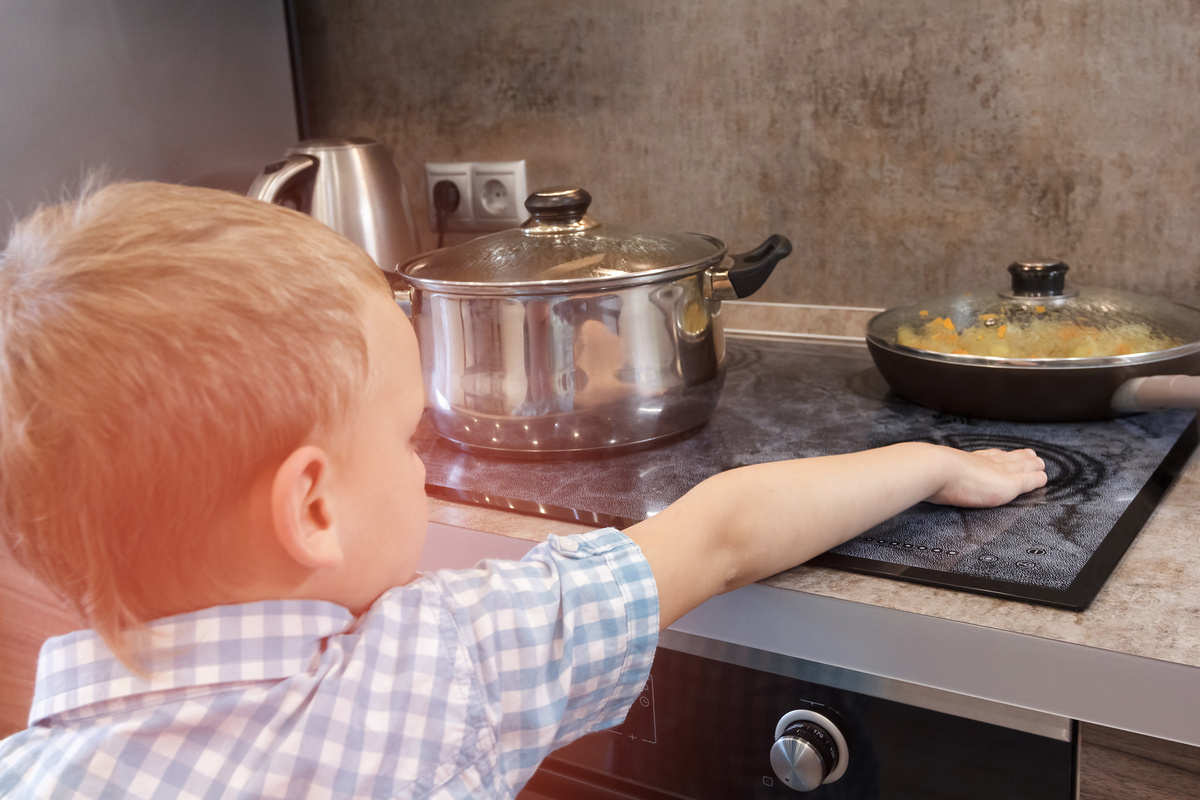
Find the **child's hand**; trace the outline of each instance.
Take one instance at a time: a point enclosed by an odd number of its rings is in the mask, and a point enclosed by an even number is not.
[[[967,452],[947,448],[952,455],[949,464],[948,478],[942,488],[926,500],[930,503],[981,508],[1003,505],[1019,495],[1045,485],[1047,481],[1044,461],[1031,449],[1008,451],[993,449]]]

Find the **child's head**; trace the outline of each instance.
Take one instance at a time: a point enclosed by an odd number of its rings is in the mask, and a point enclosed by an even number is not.
[[[334,441],[363,415],[379,365],[389,335],[397,337],[395,347],[415,351],[415,343],[378,267],[360,249],[304,214],[224,192],[142,182],[107,186],[74,203],[42,209],[16,227],[0,260],[0,533],[20,560],[75,605],[119,653],[124,633],[149,619],[227,596],[242,575],[236,562],[245,532],[230,515],[300,447]],[[416,355],[411,351],[394,381],[417,381],[404,392],[421,394]]]

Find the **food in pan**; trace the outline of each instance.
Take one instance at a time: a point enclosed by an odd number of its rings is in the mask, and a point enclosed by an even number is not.
[[[969,327],[959,329],[949,317],[934,317],[918,325],[901,325],[897,331],[897,343],[908,347],[944,353],[1031,359],[1106,357],[1156,351],[1178,346],[1184,342],[1154,332],[1148,325],[1137,323],[1116,324],[1101,328],[1043,314],[1046,308],[1038,305],[1027,319],[1011,320],[996,314],[980,314]]]

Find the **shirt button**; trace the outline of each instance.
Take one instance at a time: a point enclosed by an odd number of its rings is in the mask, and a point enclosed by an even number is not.
[[[579,549],[579,545],[575,540],[568,538],[563,538],[558,541],[558,546],[561,551],[567,553],[574,553]]]

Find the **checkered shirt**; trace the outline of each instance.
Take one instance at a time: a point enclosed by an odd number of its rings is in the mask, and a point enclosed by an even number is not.
[[[658,599],[652,574],[638,547],[613,529],[552,538],[519,562],[485,562],[473,569],[432,573],[385,594],[359,620],[336,604],[298,599],[218,607],[156,621],[151,679],[138,678],[120,664],[91,630],[49,640],[42,649],[29,728],[0,742],[0,797],[93,800],[141,798],[512,798],[548,752],[586,733],[619,723],[647,680],[658,635]]]

